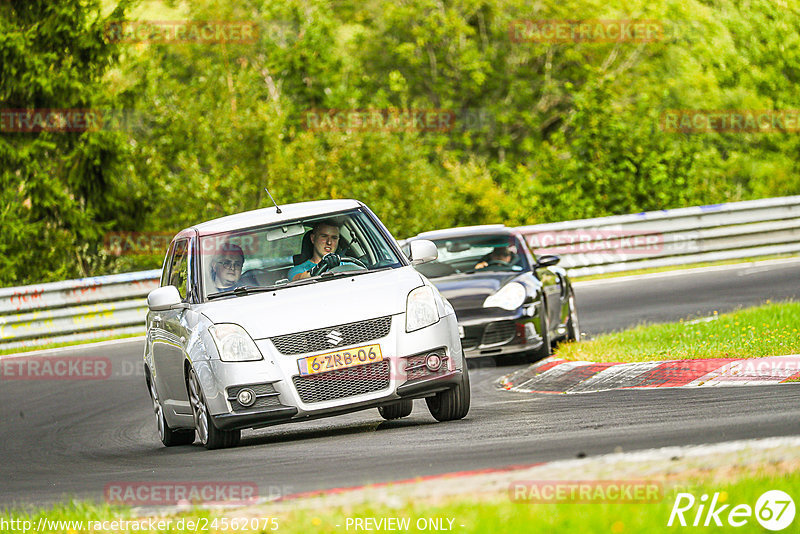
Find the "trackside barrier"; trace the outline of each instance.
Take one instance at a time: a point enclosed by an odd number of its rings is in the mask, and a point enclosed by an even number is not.
[[[793,196],[590,219],[518,227],[537,254],[558,254],[571,275],[578,276],[729,259],[800,253],[800,196]],[[112,335],[145,333],[146,295],[159,284],[160,270],[146,271],[11,288],[0,288],[0,350],[44,345],[50,343],[88,340]]]
[[[147,311],[146,296],[152,289],[158,287],[160,270],[145,271],[10,288],[0,288],[0,350],[24,347],[34,347],[50,343],[88,340],[112,335],[145,333],[144,320]]]
[[[568,269],[571,277],[704,262],[800,253],[800,196],[792,196],[676,209],[518,227],[536,254],[556,254],[562,257],[561,265]]]

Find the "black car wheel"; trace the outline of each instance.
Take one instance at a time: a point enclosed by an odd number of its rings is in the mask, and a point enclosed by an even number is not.
[[[567,323],[567,332],[566,341],[580,341],[580,326],[574,292],[571,288],[568,299],[569,317]]]
[[[147,380],[151,398],[153,403],[153,408],[156,420],[159,436],[164,446],[168,447],[193,444],[195,437],[195,430],[174,430],[170,428],[165,419],[162,406],[161,406],[152,378]]]
[[[226,431],[218,429],[214,424],[209,414],[201,388],[194,369],[190,369],[188,381],[190,400],[197,434],[200,441],[208,450],[238,446],[241,434],[241,430]]]
[[[409,399],[403,399],[392,404],[378,407],[378,411],[383,418],[387,420],[398,419],[410,415],[413,408],[413,400]]]
[[[432,416],[436,419],[441,422],[461,419],[467,415],[470,407],[470,387],[468,371],[466,361],[464,361],[462,372],[462,381],[455,387],[426,398],[427,405]]]
[[[542,343],[540,347],[528,353],[528,362],[535,362],[550,356],[552,352],[549,331],[549,323],[547,307],[545,301],[542,299],[542,305],[539,313],[540,317],[540,334],[542,338]]]

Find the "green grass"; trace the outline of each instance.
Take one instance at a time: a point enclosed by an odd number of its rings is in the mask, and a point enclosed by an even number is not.
[[[729,505],[719,516],[723,523],[722,531],[763,532],[753,515],[747,519],[747,525],[734,529],[727,525],[727,515],[734,506],[744,504],[754,508],[760,495],[769,490],[783,490],[797,501],[800,497],[800,471],[778,472],[772,470],[738,475],[734,478],[711,478],[702,473],[679,484],[695,496],[697,504],[684,514],[689,526],[681,528],[676,521],[671,529],[666,527],[678,492],[673,486],[664,486],[663,498],[653,503],[639,504],[622,502],[541,504],[511,500],[507,491],[463,497],[439,503],[429,503],[419,499],[398,501],[388,505],[358,505],[343,507],[319,506],[316,510],[307,503],[304,508],[290,511],[272,512],[268,505],[247,514],[250,519],[258,518],[262,526],[267,523],[268,529],[249,530],[221,528],[221,518],[238,518],[242,513],[235,510],[223,511],[195,511],[163,518],[172,522],[167,532],[195,532],[190,528],[176,528],[179,520],[201,520],[210,528],[204,532],[235,532],[328,533],[355,532],[354,526],[347,527],[347,519],[409,518],[411,523],[408,532],[424,531],[416,528],[417,521],[429,518],[442,520],[453,519],[452,532],[467,534],[547,532],[642,533],[695,530],[702,527],[691,527],[701,495],[718,495],[718,503]],[[118,520],[133,517],[127,509],[81,503],[71,503],[29,513],[12,511],[0,513],[0,524],[9,532],[22,532],[21,528],[7,528],[1,521],[27,520],[37,525],[41,517],[49,520],[84,521],[83,528],[73,524],[71,528],[49,528],[50,532],[88,532],[86,521]],[[140,532],[146,530],[116,528],[115,532]],[[786,532],[792,532],[800,520],[797,516]],[[275,518],[275,523],[266,522],[267,517]],[[218,519],[217,528],[213,529],[214,519]],[[711,527],[711,531],[718,532],[719,528]],[[277,524],[275,531],[268,527]]]
[[[628,330],[602,335],[593,340],[576,343],[563,344],[556,349],[555,356],[566,359],[599,362],[629,362],[676,359],[726,358],[749,358],[793,354],[800,354],[800,302],[785,302],[767,304],[730,313],[718,315],[705,319],[653,325],[641,325]]]
[[[572,281],[586,281],[647,274],[652,274],[698,268],[739,264],[746,263],[754,263],[762,261],[797,257],[797,255],[791,254],[779,254],[779,255],[723,260],[708,262],[692,263],[668,266],[609,273],[598,274],[579,277],[572,277]]]
[[[144,333],[132,333],[130,334],[124,334],[100,337],[86,341],[74,341],[46,344],[33,347],[28,347],[9,349],[0,349],[0,355],[16,354],[41,350],[87,344],[105,341],[135,337],[140,337],[144,335]]]

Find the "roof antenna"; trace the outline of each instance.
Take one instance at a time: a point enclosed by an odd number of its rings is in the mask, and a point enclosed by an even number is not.
[[[264,188],[267,193],[275,206],[277,211],[276,212],[277,214],[281,214],[283,212],[282,211],[275,201],[268,189],[267,187]]]

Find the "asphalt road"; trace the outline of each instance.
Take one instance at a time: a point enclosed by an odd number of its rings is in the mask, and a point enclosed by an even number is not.
[[[800,300],[800,259],[755,263],[744,267],[728,266],[695,271],[690,274],[680,271],[667,272],[656,276],[610,279],[577,283],[575,288],[581,322],[581,330],[590,336],[609,331],[625,329],[640,323],[666,322],[686,318],[693,318],[731,311],[737,308],[758,305],[765,301]]]
[[[413,415],[400,421],[384,422],[374,410],[328,419],[245,432],[240,448],[208,452],[198,445],[166,449],[159,443],[143,378],[137,371],[142,351],[141,340],[103,347],[80,347],[60,354],[112,358],[113,376],[105,380],[58,381],[0,380],[0,481],[0,506],[44,504],[73,497],[102,501],[106,485],[124,482],[165,482],[188,481],[250,482],[258,484],[262,496],[367,484],[455,471],[523,464],[656,447],[800,434],[800,385],[731,388],[617,391],[578,395],[532,395],[497,391],[495,379],[520,367],[520,362],[496,367],[491,360],[480,360],[471,372],[473,400],[471,412],[462,422],[436,423],[422,402],[416,400]],[[594,334],[645,320],[664,320],[756,303],[763,299],[796,298],[800,263],[761,270],[671,277],[669,281],[587,284],[577,288],[584,329]]]

